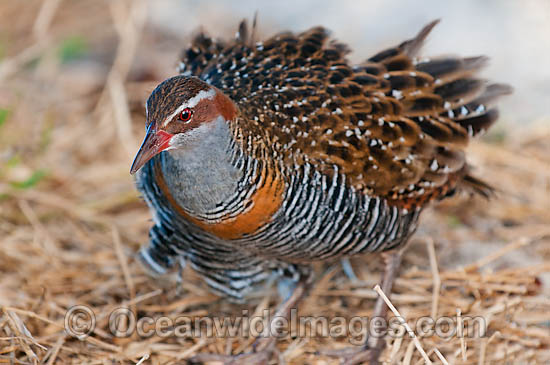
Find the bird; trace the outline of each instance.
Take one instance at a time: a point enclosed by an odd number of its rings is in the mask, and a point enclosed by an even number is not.
[[[318,26],[300,33],[283,32],[257,42],[255,20],[251,32],[245,20],[241,22],[234,40],[219,40],[200,32],[183,52],[177,75],[164,81],[153,90],[146,103],[146,135],[132,165],[131,173],[136,175],[136,184],[154,216],[148,243],[139,253],[140,261],[157,276],[188,263],[216,294],[242,303],[250,292],[269,277],[287,278],[294,284],[295,301],[311,281],[310,266],[313,262],[344,258],[363,253],[398,252],[415,232],[421,212],[432,203],[464,190],[490,197],[493,188],[473,174],[464,154],[469,140],[487,130],[498,118],[496,99],[511,92],[510,86],[481,79],[477,74],[489,62],[486,56],[465,57],[455,56],[422,57],[419,51],[438,20],[429,23],[415,36],[353,65],[347,58],[351,48],[332,38],[328,29]],[[399,259],[387,262],[386,289],[390,290]]]

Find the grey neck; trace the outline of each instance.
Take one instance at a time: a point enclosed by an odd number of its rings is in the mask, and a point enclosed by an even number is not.
[[[239,182],[243,176],[243,172],[232,164],[232,134],[225,120],[219,119],[206,126],[197,128],[186,142],[185,147],[166,151],[161,154],[163,175],[167,185],[178,204],[188,213],[194,216],[203,216],[215,210],[228,200],[237,191]]]

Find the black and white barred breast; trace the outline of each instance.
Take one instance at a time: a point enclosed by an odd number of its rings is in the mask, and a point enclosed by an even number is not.
[[[370,197],[345,184],[345,175],[335,173],[331,179],[317,171],[309,164],[297,167],[286,186],[282,206],[273,216],[272,220],[253,233],[234,240],[224,240],[196,226],[178,214],[158,185],[158,181],[151,178],[157,175],[158,161],[147,164],[138,181],[140,189],[156,214],[155,224],[150,232],[150,245],[141,251],[141,257],[148,267],[158,274],[162,274],[182,260],[188,260],[194,269],[202,275],[210,286],[218,292],[241,300],[254,283],[260,282],[273,273],[297,272],[293,266],[366,252],[382,251],[396,247],[408,239],[415,229],[420,209],[408,210],[389,205],[387,200],[377,197]],[[245,174],[244,180],[251,178]]]

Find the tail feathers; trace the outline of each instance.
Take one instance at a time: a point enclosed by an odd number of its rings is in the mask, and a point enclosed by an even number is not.
[[[460,188],[475,194],[482,196],[487,199],[494,197],[496,193],[494,188],[485,182],[467,173],[461,180]]]
[[[397,48],[405,53],[408,57],[412,58],[416,56],[418,52],[421,48],[425,41],[427,37],[433,29],[440,21],[440,19],[436,19],[425,26],[422,29],[417,35],[417,36],[400,44]]]
[[[439,22],[439,20],[434,20],[423,28],[417,35],[417,36],[409,40],[405,41],[399,45],[380,52],[368,59],[367,62],[381,63],[386,67],[387,71],[393,71],[414,69],[412,60],[416,55],[422,46],[427,37],[431,31]]]
[[[449,82],[435,88],[434,93],[442,98],[445,102],[445,109],[452,109],[468,103],[472,101],[482,93],[483,93],[486,83],[482,80],[473,78],[462,78]]]
[[[489,128],[491,127],[494,122],[498,119],[499,113],[497,109],[493,109],[469,118],[456,121],[468,131],[469,136],[476,136],[477,134],[485,132]]]
[[[468,102],[464,102],[461,106],[453,110],[455,121],[471,118],[473,113],[477,113],[476,116],[483,112],[491,109],[495,105],[497,100],[502,96],[511,94],[513,90],[509,85],[503,84],[491,84],[486,86],[481,94],[473,100]]]
[[[494,106],[499,97],[510,94],[513,90],[510,86],[503,84],[491,84],[484,88],[482,93],[473,100],[469,101],[465,100],[461,103],[454,105],[454,109],[447,111],[445,116],[451,117],[455,122],[459,124],[467,130],[470,136],[474,136],[488,129],[497,119],[499,114],[497,109]]]
[[[415,37],[404,42],[397,46],[378,53],[359,66],[372,75],[382,76],[389,83],[386,94],[400,100],[406,116],[414,119],[421,126],[424,133],[438,137],[440,141],[459,143],[466,143],[468,135],[473,136],[489,128],[498,117],[498,112],[494,107],[496,100],[501,96],[512,93],[512,88],[504,84],[490,84],[485,80],[476,77],[476,73],[488,64],[488,57],[480,56],[463,58],[455,56],[441,56],[433,58],[417,58],[418,53],[430,32],[440,20],[435,20],[424,27]],[[447,140],[441,137],[448,136]]]
[[[512,88],[507,84],[489,84],[484,80],[475,78],[475,73],[488,64],[488,58],[484,56],[466,58],[446,57],[420,61],[416,65],[417,70],[424,72],[434,77],[436,86],[432,92],[443,100],[443,109],[441,116],[449,118],[459,124],[467,130],[469,135],[473,136],[488,129],[498,118],[498,110],[493,106],[499,97],[512,93]]]
[[[454,56],[441,56],[443,57],[431,58],[426,58],[416,62],[415,66],[418,71],[425,72],[431,75],[435,79],[437,84],[443,84],[460,78],[464,78],[472,75],[488,64],[489,58],[485,56],[479,56],[466,58],[462,58]]]

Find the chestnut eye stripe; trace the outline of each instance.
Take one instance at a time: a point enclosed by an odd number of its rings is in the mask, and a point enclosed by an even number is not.
[[[199,102],[205,99],[213,99],[216,93],[215,89],[212,88],[206,91],[202,90],[195,96],[191,98],[186,102],[181,105],[171,114],[165,119],[162,125],[165,128],[169,122],[177,116],[183,111],[187,108],[192,108],[196,106]]]

